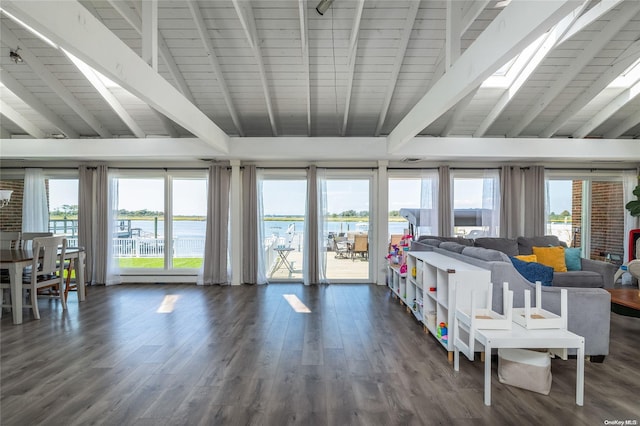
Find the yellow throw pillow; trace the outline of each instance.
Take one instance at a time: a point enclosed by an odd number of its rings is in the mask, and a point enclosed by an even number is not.
[[[538,262],[537,257],[536,255],[518,255],[514,257],[522,261],[527,262]]]
[[[532,250],[538,259],[537,262],[542,264],[553,268],[555,272],[567,272],[564,250],[564,247],[560,246],[554,247],[532,247]]]

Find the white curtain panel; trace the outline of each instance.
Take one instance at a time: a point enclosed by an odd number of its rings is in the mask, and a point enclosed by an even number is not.
[[[114,233],[114,223],[117,217],[118,183],[114,170],[109,170],[106,165],[99,165],[96,169],[96,203],[97,205],[95,250],[94,255],[94,279],[96,284],[107,285],[116,284],[120,282],[119,272],[116,266],[113,253]]]
[[[48,232],[49,228],[49,213],[44,175],[42,169],[38,168],[25,168],[24,187],[22,217],[22,232]]]
[[[421,174],[420,223],[420,235],[438,235],[439,225],[438,215],[439,181],[438,170],[423,170]]]
[[[256,284],[258,275],[257,271],[258,265],[258,253],[260,241],[258,215],[258,203],[256,169],[256,165],[248,165],[243,167],[242,176],[242,237],[243,241],[242,248],[243,253],[242,270],[242,282],[246,284]]]
[[[317,199],[317,170],[315,165],[309,167],[307,174],[307,194],[305,214],[304,233],[303,262],[303,283],[306,285],[317,284],[319,280],[318,266],[319,262],[318,249],[318,228],[317,224],[318,220]]]
[[[318,211],[317,223],[318,235],[320,236],[317,241],[318,247],[318,279],[319,283],[328,283],[327,274],[327,253],[323,239],[325,235],[328,235],[328,226],[327,219],[328,215],[327,206],[327,186],[326,169],[317,169],[316,183],[317,185],[317,213]]]
[[[500,209],[501,204],[500,193],[500,179],[498,170],[484,170],[483,183],[482,206],[483,211],[482,220],[482,225],[483,229],[487,229],[488,235],[486,236],[495,237],[499,237],[500,219],[501,214]],[[488,214],[484,214],[484,212],[489,212]]]
[[[630,201],[637,199],[635,195],[632,192],[639,182],[640,169],[637,170],[625,171],[623,175],[623,190],[624,204],[625,206]],[[624,262],[627,262],[629,258],[629,234],[631,230],[640,228],[640,218],[631,216],[628,210],[625,207],[624,222]]]
[[[264,225],[263,193],[263,187],[264,175],[262,171],[256,170],[257,192],[258,201],[257,204],[258,211],[257,218],[258,242],[258,252],[257,250],[258,264],[256,282],[259,285],[268,283],[268,268],[271,266],[268,261],[269,258],[265,249],[271,250],[271,244],[267,248],[267,243],[263,223]]]

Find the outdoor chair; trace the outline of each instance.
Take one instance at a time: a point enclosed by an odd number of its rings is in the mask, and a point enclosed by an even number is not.
[[[333,237],[333,250],[335,253],[335,258],[343,258],[345,259],[349,257],[349,243],[345,237]]]
[[[359,254],[365,259],[368,258],[368,235],[364,234],[354,234],[354,239],[352,253],[352,260],[355,260],[355,256]]]

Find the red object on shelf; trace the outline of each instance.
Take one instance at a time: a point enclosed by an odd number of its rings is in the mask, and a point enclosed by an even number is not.
[[[636,258],[635,256],[637,245],[640,244],[640,229],[632,229],[629,233],[628,258],[629,257],[628,261],[634,260]]]

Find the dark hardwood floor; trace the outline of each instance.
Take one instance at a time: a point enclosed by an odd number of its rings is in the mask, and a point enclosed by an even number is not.
[[[603,364],[585,363],[585,406],[575,406],[575,360],[552,360],[553,383],[550,395],[546,396],[500,384],[493,368],[492,407],[483,406],[483,363],[461,357],[460,373],[454,372],[442,347],[418,325],[385,287],[369,285],[339,285],[307,287],[290,284],[255,287],[200,287],[184,285],[133,285],[89,288],[87,301],[78,305],[75,293],[70,297],[68,312],[62,313],[57,300],[40,301],[41,321],[37,321],[25,310],[25,324],[14,326],[7,311],[0,322],[1,374],[0,425],[233,425],[251,424],[262,425],[461,425],[604,425],[606,420],[640,420],[640,319],[611,314],[611,352]],[[298,313],[282,295],[295,294],[312,313]],[[169,313],[157,312],[164,302],[176,301]]]

